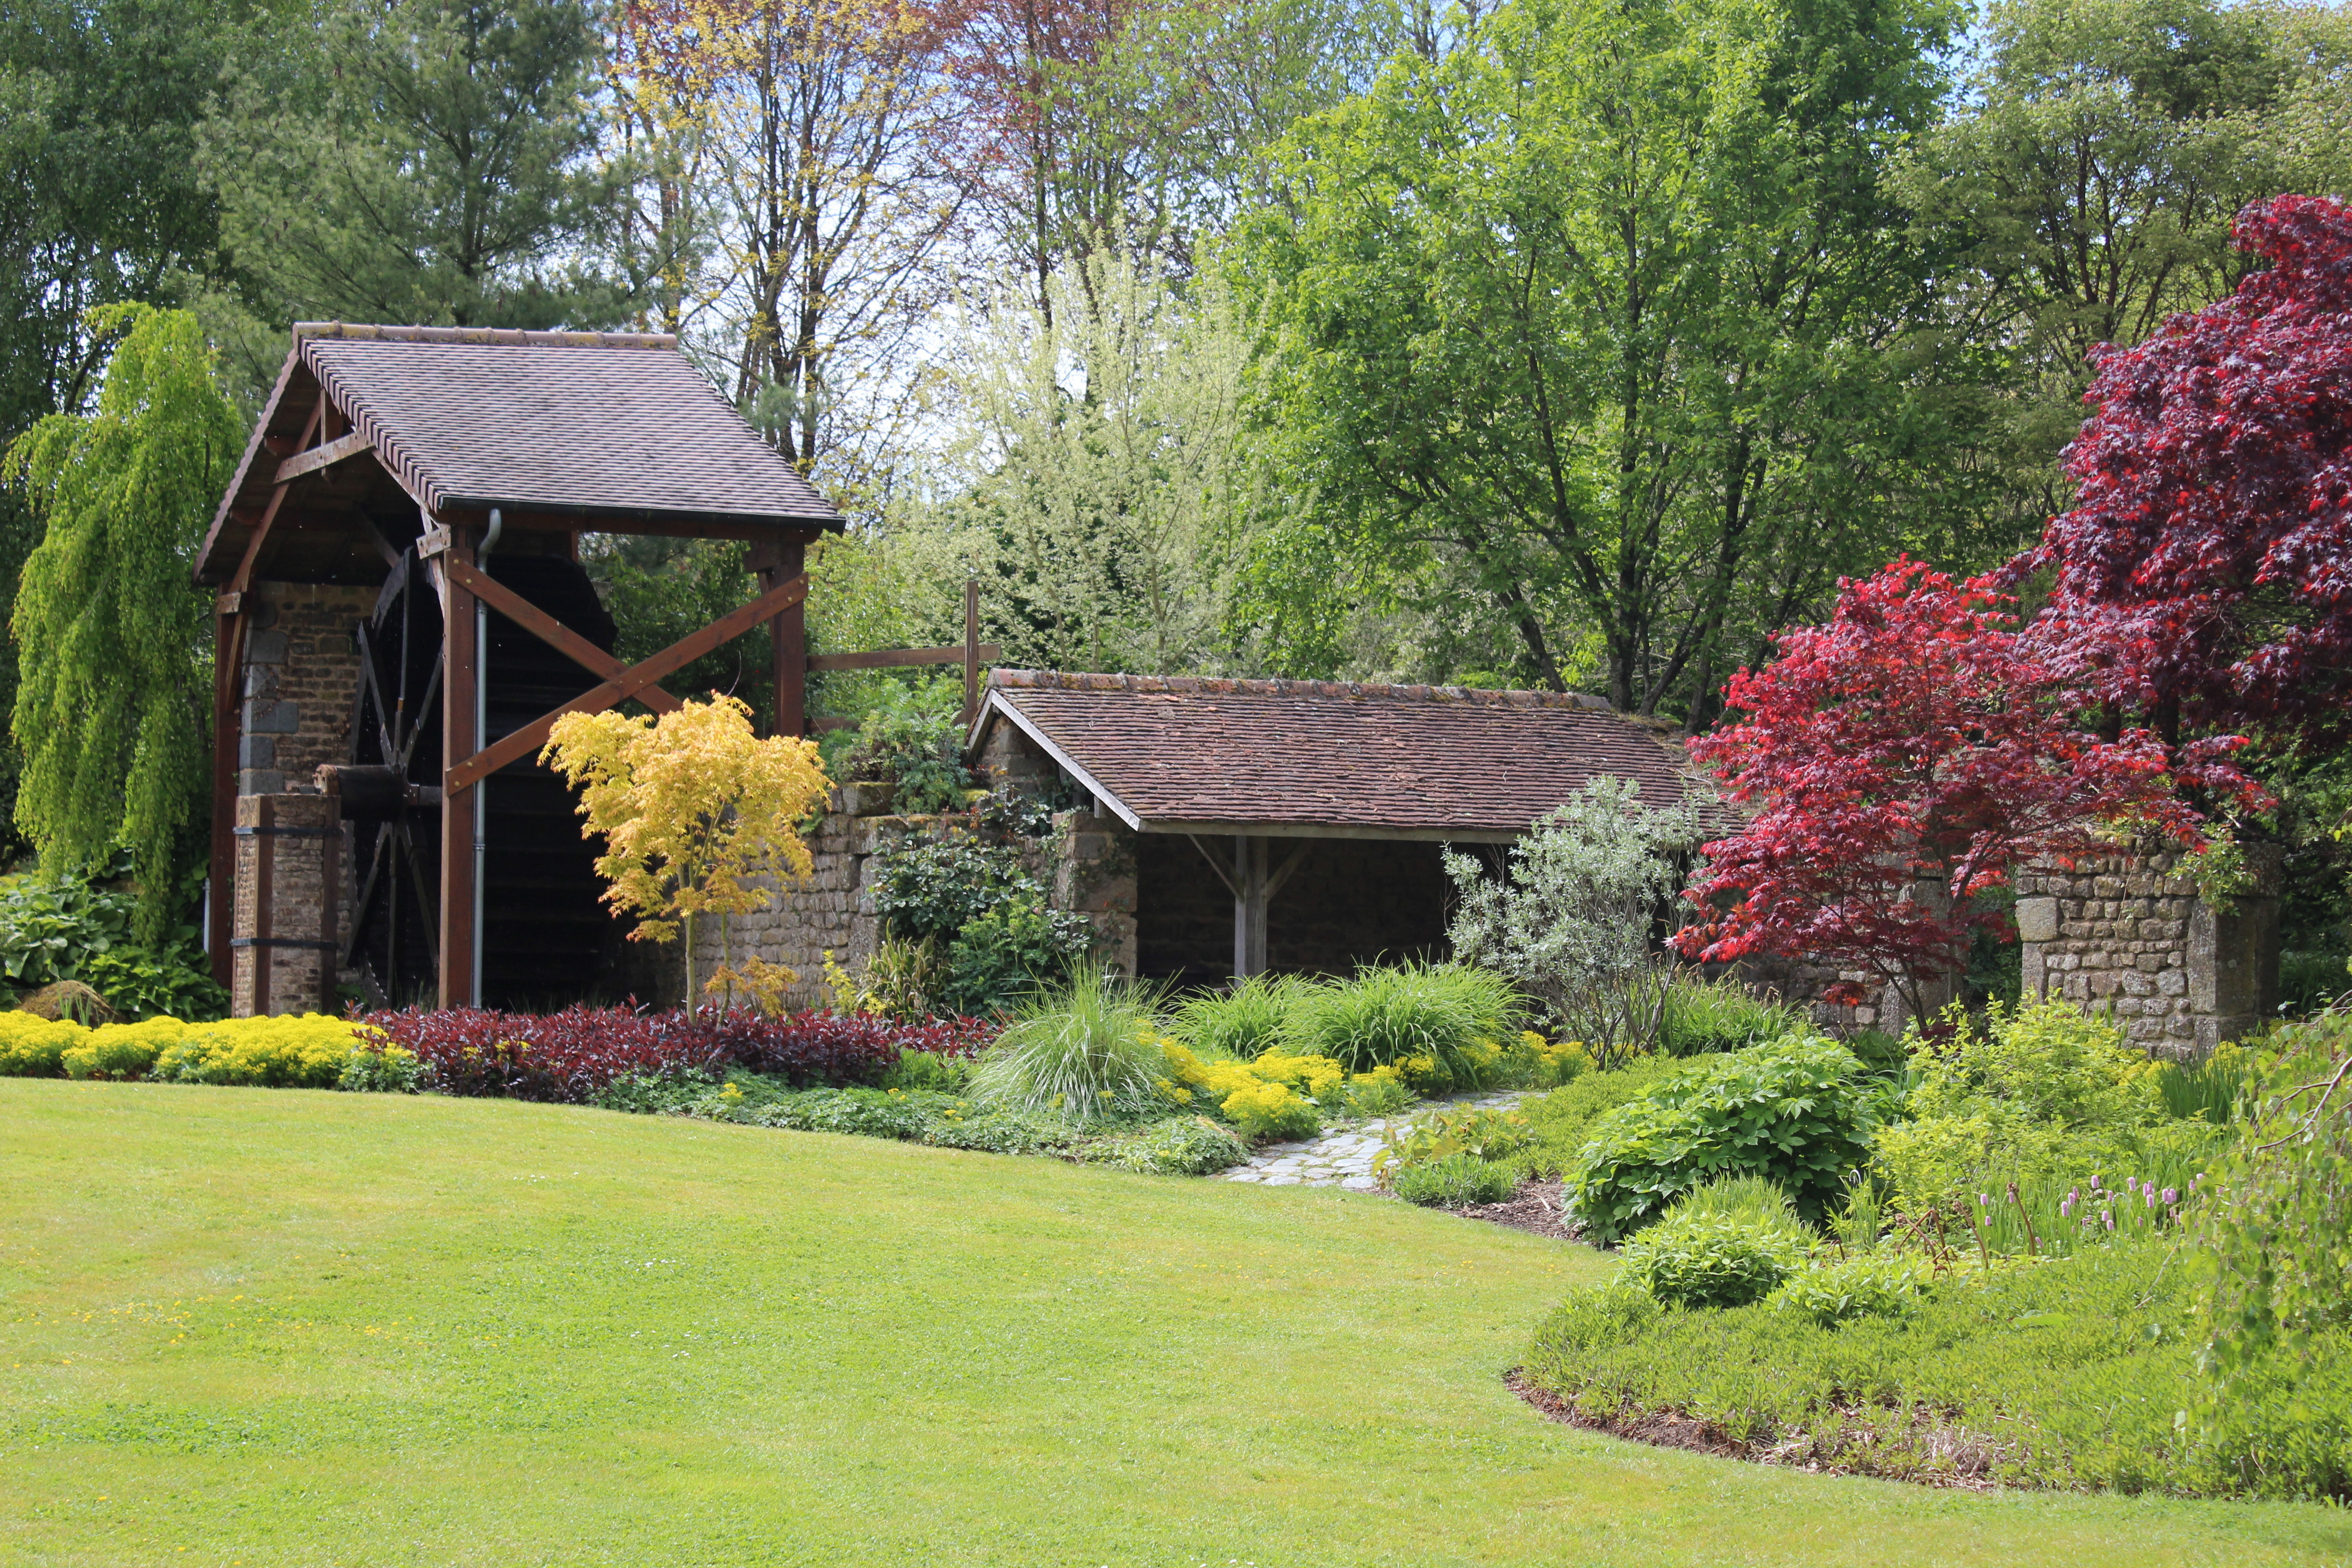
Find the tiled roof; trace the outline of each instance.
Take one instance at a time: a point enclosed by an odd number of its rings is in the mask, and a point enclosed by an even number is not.
[[[1318,827],[1381,837],[1499,837],[1517,834],[1601,774],[1635,779],[1645,804],[1668,806],[1693,788],[1680,750],[1592,698],[1554,693],[1299,681],[1191,679],[1001,670],[991,675],[988,723],[1012,719],[1111,797],[1109,805],[1148,830],[1310,832]]]
[[[789,461],[759,437],[666,336],[362,326],[303,322],[295,328],[298,355],[411,495],[430,507],[503,507],[567,512],[734,518],[838,524],[838,515]]]

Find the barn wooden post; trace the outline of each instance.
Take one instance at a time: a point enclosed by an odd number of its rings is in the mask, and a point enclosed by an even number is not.
[[[805,733],[805,680],[807,670],[804,604],[797,601],[772,617],[770,624],[776,734],[798,737]],[[748,559],[757,574],[762,595],[802,574],[806,545],[800,540],[754,545]]]
[[[478,978],[474,972],[476,894],[477,784],[451,776],[442,796],[438,978],[438,1005],[443,1007],[476,1005],[478,1000]],[[440,572],[445,628],[445,670],[443,703],[444,756],[453,764],[475,755],[483,742],[477,731],[478,650],[474,596],[456,572]],[[476,542],[471,530],[452,526],[443,556],[469,570],[474,566]]]
[[[1235,838],[1234,889],[1235,894],[1234,976],[1239,981],[1264,973],[1267,964],[1267,905],[1268,901],[1267,842],[1263,837],[1241,836]]]
[[[206,942],[213,978],[226,989],[232,984],[236,855],[235,825],[238,783],[237,752],[240,738],[241,614],[225,598],[215,608],[212,826]]]

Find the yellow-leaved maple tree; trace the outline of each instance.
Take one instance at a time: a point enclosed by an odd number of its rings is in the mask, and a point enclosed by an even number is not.
[[[796,826],[825,799],[830,787],[814,742],[791,737],[759,738],[747,706],[736,699],[716,695],[708,702],[690,701],[658,718],[605,712],[568,714],[556,722],[541,756],[580,792],[584,835],[602,835],[607,847],[595,867],[607,882],[604,901],[640,917],[630,939],[667,942],[685,929],[687,996],[695,997],[695,925],[700,915],[720,916],[724,964],[732,963],[730,917],[763,908],[774,895],[769,885],[808,877],[813,860]]]

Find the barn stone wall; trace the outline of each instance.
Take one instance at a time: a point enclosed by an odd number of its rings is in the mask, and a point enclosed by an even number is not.
[[[361,668],[354,631],[372,611],[377,591],[357,586],[260,582],[247,595],[254,614],[242,666],[243,718],[238,761],[236,874],[233,895],[232,1011],[235,1016],[337,1009],[338,977],[326,945],[348,931],[353,893],[349,832],[313,778],[320,764],[346,762]]]
[[[854,974],[861,973],[881,941],[881,924],[871,901],[880,850],[910,836],[934,836],[955,830],[955,818],[891,815],[889,789],[852,784],[835,791],[834,807],[808,840],[814,867],[810,878],[772,890],[770,908],[736,919],[735,932],[740,951],[792,969],[799,978],[785,998],[793,1008],[825,1005],[825,954]],[[1056,813],[1049,838],[1024,841],[1029,871],[1045,884],[1054,907],[1088,913],[1096,927],[1096,956],[1120,973],[1135,972],[1133,859],[1124,845],[1125,825],[1085,812]],[[673,942],[645,955],[641,994],[674,1001],[684,994],[683,952]],[[716,963],[716,943],[698,944],[698,968]]]

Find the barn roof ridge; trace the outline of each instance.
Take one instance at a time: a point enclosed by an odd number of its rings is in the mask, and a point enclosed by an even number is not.
[[[991,671],[988,683],[993,689],[1217,696],[1289,696],[1378,700],[1486,704],[1514,707],[1561,708],[1615,713],[1606,700],[1588,693],[1476,688],[1445,685],[1332,681],[1282,678],[1179,677],[1000,668]],[[1631,722],[1641,723],[1637,716],[1616,714]]]
[[[359,323],[338,321],[295,321],[291,335],[297,343],[310,340],[495,346],[561,347],[653,350],[677,348],[677,335],[665,333]]]

